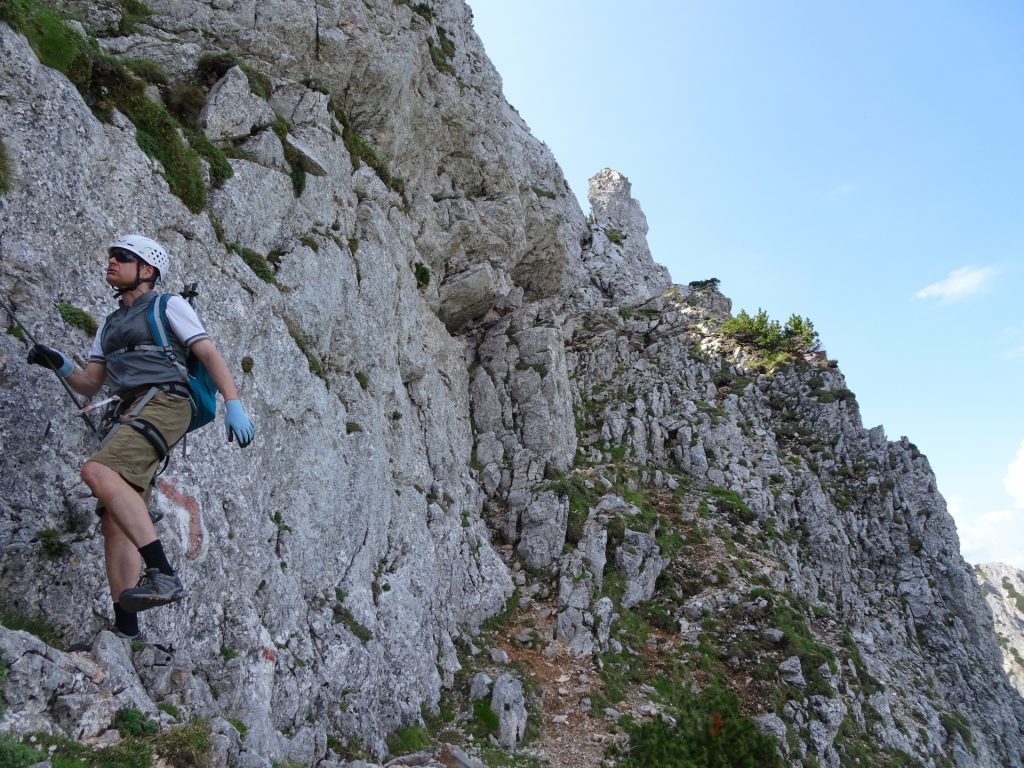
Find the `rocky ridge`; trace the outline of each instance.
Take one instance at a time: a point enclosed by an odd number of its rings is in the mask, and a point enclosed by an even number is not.
[[[992,613],[998,643],[1002,651],[1003,668],[1012,685],[1024,696],[1024,596],[1024,574],[1020,570],[1001,563],[989,563],[975,566],[975,576],[984,593],[985,599]]]
[[[10,323],[0,339],[0,563],[3,730],[16,735],[38,732],[100,744],[117,743],[117,713],[135,709],[170,730],[195,717],[209,723],[213,764],[348,764],[410,752],[401,764],[475,765],[533,759],[566,766],[638,758],[646,737],[623,714],[684,742],[682,708],[724,686],[739,697],[735,716],[722,698],[709,729],[757,726],[789,765],[1022,765],[1024,704],[1000,668],[996,631],[924,456],[911,444],[862,427],[853,394],[833,362],[811,350],[777,366],[719,332],[732,307],[713,280],[674,287],[646,246],[647,223],[623,175],[605,169],[591,181],[589,218],[579,208],[554,160],[505,100],[462,2],[250,3],[155,2],[137,19],[120,3],[66,2],[86,51],[62,72],[43,64],[13,17],[0,22],[0,134],[9,169],[0,201],[0,292],[34,336],[80,356],[89,341],[81,316],[102,317],[111,307],[99,274],[105,240],[122,231],[143,231],[164,241],[176,259],[171,281],[201,280],[200,313],[235,372],[260,436],[246,453],[224,447],[218,428],[197,433],[160,482],[161,531],[192,593],[185,604],[146,615],[147,644],[133,647],[104,632],[109,612],[90,500],[76,473],[90,437],[82,422],[65,414],[53,379],[24,364],[24,335]],[[173,175],[171,157],[189,158],[194,146],[199,177]],[[67,641],[95,637],[88,654],[64,653]],[[159,133],[165,113],[188,130]]]

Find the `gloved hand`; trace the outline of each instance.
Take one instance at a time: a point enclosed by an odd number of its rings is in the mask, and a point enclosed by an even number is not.
[[[73,371],[73,363],[59,351],[50,347],[36,343],[30,350],[27,356],[27,363],[33,364],[48,368],[53,369],[63,378],[70,376]]]
[[[256,430],[246,415],[239,400],[227,400],[226,405],[226,412],[225,423],[228,442],[237,439],[239,447],[246,447],[253,439]]]

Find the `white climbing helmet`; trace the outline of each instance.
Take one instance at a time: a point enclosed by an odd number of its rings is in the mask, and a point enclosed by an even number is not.
[[[114,249],[123,249],[135,254],[140,260],[156,268],[162,278],[166,279],[170,266],[170,258],[168,254],[160,244],[154,240],[137,234],[131,234],[118,237],[108,247],[108,254]]]

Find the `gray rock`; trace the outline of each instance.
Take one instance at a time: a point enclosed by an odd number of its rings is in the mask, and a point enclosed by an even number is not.
[[[199,126],[211,140],[239,139],[249,136],[253,131],[267,127],[274,122],[274,113],[265,100],[251,92],[248,76],[237,66],[230,69],[211,89],[206,104],[201,111],[198,118]]]
[[[486,698],[491,695],[491,689],[493,682],[492,678],[484,672],[480,672],[473,676],[470,688],[470,701],[475,701]]]
[[[508,751],[515,751],[525,735],[528,719],[522,685],[519,680],[508,674],[503,674],[494,684],[490,707],[498,718],[499,724],[497,739],[500,745]]]
[[[285,174],[289,173],[290,169],[286,161],[281,141],[272,130],[264,130],[259,132],[242,142],[239,148],[243,153],[259,164]]]
[[[789,755],[790,750],[787,738],[787,732],[786,723],[777,715],[771,713],[767,714],[754,716],[752,720],[761,732],[769,734],[775,738],[780,753],[785,756]]]
[[[782,643],[785,639],[785,633],[781,630],[777,628],[768,628],[763,630],[761,634],[762,639],[767,643],[775,645]]]
[[[486,768],[484,763],[472,757],[459,747],[455,745],[446,743],[442,745],[441,751],[439,757],[440,761],[448,768]]]
[[[652,534],[626,529],[623,542],[616,550],[616,567],[626,576],[626,587],[621,602],[622,608],[629,608],[644,600],[648,600],[653,596],[657,579],[666,563]]]
[[[607,296],[624,301],[644,301],[668,288],[672,284],[667,269],[653,261],[646,240],[648,228],[646,219],[638,203],[631,195],[631,186],[627,178],[616,171],[606,168],[590,179],[588,193],[592,211],[593,247],[586,260],[594,281]]]
[[[559,614],[556,623],[555,638],[576,655],[588,655],[593,652],[594,646],[593,619],[590,614],[575,607],[569,607]]]
[[[778,665],[778,670],[780,678],[785,681],[801,687],[805,687],[806,683],[802,670],[801,662],[799,656],[790,656]]]

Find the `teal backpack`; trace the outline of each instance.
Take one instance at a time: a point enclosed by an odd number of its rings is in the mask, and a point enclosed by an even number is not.
[[[187,354],[184,367],[187,374],[187,385],[190,391],[190,401],[192,408],[192,416],[187,432],[191,432],[204,426],[214,420],[216,415],[216,396],[218,391],[206,367],[195,355]],[[181,367],[171,345],[167,329],[166,306],[172,294],[163,293],[151,303],[147,318],[155,344],[161,348],[169,360],[177,366]],[[196,295],[195,284],[182,293],[189,301]]]

